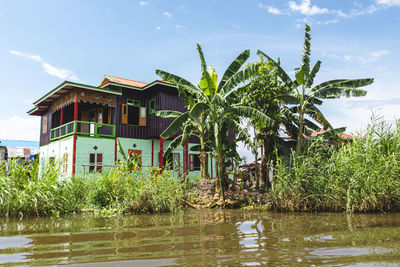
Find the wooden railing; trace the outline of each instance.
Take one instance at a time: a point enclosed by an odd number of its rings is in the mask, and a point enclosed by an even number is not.
[[[111,124],[107,124],[91,122],[83,121],[72,121],[57,127],[50,130],[50,141],[57,140],[75,134],[93,137],[115,137],[116,133],[116,126]]]

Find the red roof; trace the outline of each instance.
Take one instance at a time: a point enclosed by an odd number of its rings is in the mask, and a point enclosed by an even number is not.
[[[313,132],[311,133],[311,137],[315,137],[321,134],[326,132],[326,130],[322,129],[321,130],[317,132]],[[345,138],[353,139],[353,136],[345,133],[339,133],[338,136]]]
[[[131,86],[142,88],[149,84],[147,83],[128,79],[114,76],[110,75],[105,75],[99,87],[101,87],[106,84],[110,82],[126,85]]]

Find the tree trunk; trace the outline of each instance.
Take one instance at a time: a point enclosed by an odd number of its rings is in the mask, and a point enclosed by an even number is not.
[[[200,163],[201,175],[201,179],[207,179],[209,178],[208,173],[207,158],[207,154],[205,150],[203,149],[202,148],[200,155]]]
[[[220,154],[220,153],[217,152],[215,157],[217,169],[217,176],[216,183],[216,187],[218,191],[221,195],[223,200],[225,200],[224,179],[224,166],[222,158]]]
[[[272,148],[271,141],[272,137],[264,136],[262,153],[261,164],[261,175],[263,184],[266,188],[270,188],[271,186],[270,180],[269,177],[269,170],[271,155],[273,147]]]
[[[303,135],[304,127],[303,114],[299,114],[299,130],[297,140],[296,153],[299,155],[301,155],[303,151],[304,146],[303,141],[304,143],[303,138],[304,140]]]
[[[256,128],[253,126],[254,127],[255,143],[255,169],[256,187],[258,188],[260,185],[260,180],[261,174],[260,169],[258,163],[258,141]]]

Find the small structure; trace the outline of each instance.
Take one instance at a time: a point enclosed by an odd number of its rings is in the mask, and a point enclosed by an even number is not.
[[[0,139],[0,162],[4,162],[8,159],[27,159],[33,155],[35,155],[39,153],[39,142],[37,141],[12,140],[10,140]]]
[[[163,152],[173,139],[165,140],[159,135],[171,124],[172,120],[156,116],[156,110],[172,110],[182,112],[186,111],[185,104],[178,94],[177,88],[169,82],[158,80],[148,83],[126,79],[109,75],[105,75],[98,86],[94,86],[65,81],[33,103],[35,107],[27,114],[41,117],[40,144],[40,157],[41,164],[46,160],[63,161],[63,171],[67,176],[82,173],[86,171],[102,171],[116,165],[121,156],[118,152],[118,141],[126,154],[132,154],[140,159],[140,167],[151,167],[155,166],[163,168],[168,160],[179,175],[186,174],[190,176],[200,176],[200,167],[199,152],[189,150],[200,141],[194,136],[190,137],[187,143],[175,149],[169,158],[165,158]],[[212,157],[208,157],[208,172],[213,178],[216,174],[216,167]]]

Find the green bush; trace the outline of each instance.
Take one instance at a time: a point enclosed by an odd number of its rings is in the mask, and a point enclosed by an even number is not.
[[[300,157],[292,156],[290,163],[281,158],[277,161],[275,179],[271,191],[274,209],[285,211],[292,210],[309,211],[336,211],[363,212],[400,210],[400,151],[400,133],[399,122],[393,127],[387,123],[379,121],[370,125],[365,132],[348,143],[340,147],[330,148],[321,140],[314,142],[306,154]]]

